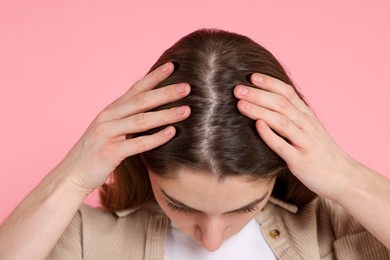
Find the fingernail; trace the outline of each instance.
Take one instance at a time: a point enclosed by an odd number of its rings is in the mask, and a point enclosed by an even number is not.
[[[169,63],[166,64],[165,64],[161,67],[161,71],[163,72],[167,71],[169,67]]]
[[[176,108],[176,113],[179,115],[183,115],[185,113],[186,109],[183,107],[180,107]]]
[[[241,95],[245,96],[246,95],[248,94],[248,89],[245,87],[240,87],[240,91],[239,89]]]
[[[258,74],[254,74],[253,78],[255,83],[262,83],[264,79],[264,77],[263,76]]]
[[[163,131],[164,135],[167,136],[168,136],[172,135],[173,131],[174,130],[170,127],[169,127]]]
[[[177,88],[177,92],[180,94],[184,93],[186,90],[186,84],[184,83],[182,83],[178,85]]]

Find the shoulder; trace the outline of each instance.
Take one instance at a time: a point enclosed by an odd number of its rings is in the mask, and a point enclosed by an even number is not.
[[[297,212],[295,217],[301,220],[308,220],[315,222],[319,232],[328,233],[329,235],[334,236],[335,239],[359,233],[366,232],[366,229],[351,215],[340,205],[335,202],[325,198],[317,197],[316,199],[304,206],[299,208]]]
[[[336,238],[342,237],[348,235],[363,232],[365,231],[365,228],[358,222],[340,205],[335,202],[325,198],[318,197],[313,201],[304,207],[301,208],[302,211],[310,211],[315,213],[316,218],[319,223],[327,223],[332,229]]]
[[[318,218],[320,218],[321,214],[326,214],[330,221],[336,240],[333,244],[337,255],[339,259],[346,259],[351,256],[355,257],[352,259],[390,259],[390,250],[388,249],[382,244],[356,220],[340,205],[330,200],[321,198],[317,203],[319,204]],[[380,226],[382,223],[378,223]]]
[[[83,233],[94,234],[96,235],[101,234],[116,236],[126,236],[131,235],[128,233],[134,233],[139,234],[144,232],[150,217],[150,211],[144,209],[140,209],[132,211],[126,211],[126,215],[121,212],[109,212],[104,210],[100,208],[95,208],[88,205],[83,204],[79,210],[80,218],[83,224]]]
[[[72,221],[52,251],[49,259],[82,259],[82,257],[90,259],[132,259],[135,255],[142,259],[150,221],[154,216],[153,211],[143,208],[134,211],[110,212],[104,210],[100,208],[96,208],[83,204],[76,213]]]
[[[273,202],[274,213],[280,214],[285,226],[294,237],[300,240],[306,240],[305,245],[312,243],[313,248],[317,246],[322,256],[333,254],[339,259],[390,259],[390,252],[340,205],[328,199],[319,197],[302,207],[297,208],[291,211],[292,205],[285,206],[285,202]]]

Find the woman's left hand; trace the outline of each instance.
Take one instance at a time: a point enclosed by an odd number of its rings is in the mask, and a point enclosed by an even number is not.
[[[390,225],[386,225],[390,216],[390,180],[348,156],[332,139],[316,117],[314,113],[298,95],[293,87],[267,75],[253,74],[251,80],[257,88],[239,85],[234,90],[234,95],[239,99],[238,108],[244,115],[255,120],[258,133],[268,146],[284,159],[292,173],[307,187],[321,196],[337,202],[349,212],[352,216],[390,250]]]
[[[341,186],[347,184],[349,175],[353,172],[356,162],[345,153],[333,140],[319,121],[311,108],[298,96],[293,87],[279,80],[269,76],[255,73],[251,76],[251,81],[257,88],[240,85],[234,89],[234,95],[239,99],[238,106],[239,111],[246,116],[256,121],[256,127],[259,134],[266,144],[285,160],[291,172],[309,188],[321,196],[336,200],[342,190]]]

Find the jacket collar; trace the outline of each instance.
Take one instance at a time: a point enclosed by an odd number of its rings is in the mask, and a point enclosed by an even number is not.
[[[298,209],[300,209],[296,205],[271,196],[268,203],[271,203],[280,207],[285,210],[290,212],[291,213],[297,213]]]
[[[115,215],[118,217],[125,217],[130,214],[138,210],[138,208],[134,209],[125,209],[117,211],[114,211]]]
[[[271,196],[269,199],[268,203],[271,203],[280,207],[283,209],[292,213],[296,213],[298,210],[298,206],[276,198]],[[125,217],[130,214],[138,210],[140,208],[136,208],[134,209],[125,209],[117,211],[114,212],[117,217]],[[154,202],[146,206],[149,209],[154,211],[158,210],[161,211],[161,209],[156,202]]]

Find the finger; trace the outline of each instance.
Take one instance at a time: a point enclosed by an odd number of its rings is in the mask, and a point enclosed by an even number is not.
[[[190,88],[189,84],[185,83],[180,83],[158,89],[152,90],[145,92],[140,93],[131,99],[127,103],[122,106],[122,114],[125,116],[132,114],[135,114],[141,112],[147,111],[154,108],[180,99],[186,96],[190,93],[191,88]]]
[[[142,91],[146,91],[152,89],[162,81],[166,79],[173,72],[174,68],[173,62],[169,62],[162,65],[151,72],[149,73],[140,80],[134,83],[132,87],[135,93],[138,93]]]
[[[275,93],[246,86],[240,85],[235,87],[234,91],[234,95],[238,98],[249,102],[255,105],[266,108],[268,109],[285,115],[293,122],[298,126],[301,126],[302,113],[295,108],[285,97]]]
[[[260,88],[280,95],[284,97],[288,100],[300,111],[306,113],[310,113],[311,110],[302,99],[301,99],[293,88],[293,87],[287,84],[282,81],[264,74],[254,73],[251,77],[251,81],[255,86]]]
[[[118,147],[118,151],[123,159],[127,157],[147,151],[155,148],[166,143],[175,135],[176,131],[173,126],[168,126],[168,127],[156,133],[151,135],[143,136],[138,137],[124,140],[120,142]]]
[[[129,100],[120,104],[113,106],[105,111],[106,115],[105,114],[106,119],[121,119],[126,117],[132,115],[150,110],[154,108],[180,99],[186,96],[190,93],[191,87],[186,83],[182,83],[178,84],[170,85],[169,86],[140,93],[135,96]]]
[[[260,120],[256,121],[256,128],[260,136],[265,143],[275,152],[288,164],[293,161],[296,160],[298,151],[285,140],[281,137],[276,134],[272,130],[264,121],[260,119]]]
[[[303,147],[305,143],[305,137],[304,132],[293,123],[289,118],[282,114],[268,109],[251,104],[244,100],[240,100],[237,105],[240,112],[246,116],[254,120],[261,120],[265,121],[267,125],[271,126],[271,129],[281,136],[287,139],[293,145],[299,147]]]
[[[112,127],[112,136],[118,136],[128,134],[132,134],[146,131],[161,126],[170,124],[181,121],[189,117],[191,112],[190,107],[186,106],[182,106],[164,110],[153,112],[142,113],[132,116],[126,118],[121,120],[111,121]]]
[[[169,77],[173,71],[174,70],[174,66],[172,62],[169,62],[162,65],[151,72],[149,73],[141,79],[134,83],[123,95],[113,102],[110,106],[120,103],[121,103],[127,100],[138,93],[152,89],[156,86],[162,81]]]

